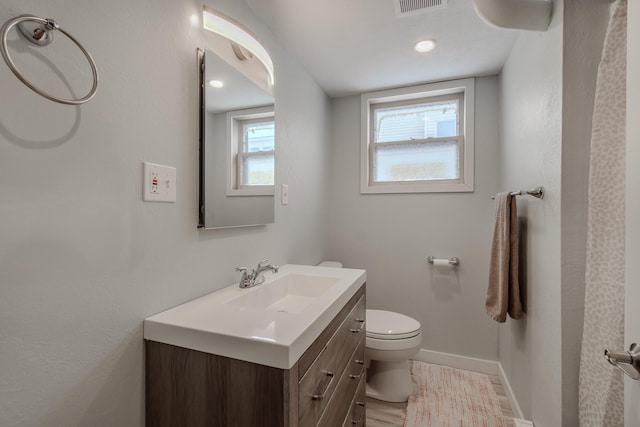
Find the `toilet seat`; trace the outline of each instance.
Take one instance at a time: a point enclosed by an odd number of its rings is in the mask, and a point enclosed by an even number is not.
[[[378,350],[388,352],[390,351],[398,353],[393,357],[395,358],[405,351],[409,352],[405,359],[410,357],[418,350],[420,345],[422,342],[422,333],[418,331],[418,334],[410,338],[398,339],[379,339],[366,336],[366,345],[367,351]]]
[[[415,337],[419,335],[421,326],[417,320],[402,314],[383,310],[366,309],[366,337],[381,340],[401,340]]]

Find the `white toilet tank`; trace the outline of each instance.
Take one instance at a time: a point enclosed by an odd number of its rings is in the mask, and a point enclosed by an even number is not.
[[[318,266],[323,267],[341,268],[343,267],[342,263],[333,261],[325,261],[318,264]]]

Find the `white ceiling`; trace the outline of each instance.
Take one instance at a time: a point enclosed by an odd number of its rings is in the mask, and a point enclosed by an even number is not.
[[[405,17],[396,17],[395,0],[245,0],[255,13],[262,18],[290,52],[299,59],[329,96],[334,97],[360,93],[373,90],[463,77],[493,75],[499,72],[518,34],[517,30],[497,29],[486,24],[477,16],[471,0],[449,0],[447,8]],[[415,42],[426,38],[435,39],[438,45],[431,53],[419,54],[412,49]]]

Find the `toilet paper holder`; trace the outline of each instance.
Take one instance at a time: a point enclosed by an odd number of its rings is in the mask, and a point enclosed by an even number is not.
[[[448,259],[444,260],[437,259],[437,258],[433,256],[429,256],[428,258],[427,256],[427,262],[430,264],[434,264],[436,260],[441,261],[446,261],[452,266],[457,266],[461,263],[460,262],[459,258],[455,257],[452,257]]]

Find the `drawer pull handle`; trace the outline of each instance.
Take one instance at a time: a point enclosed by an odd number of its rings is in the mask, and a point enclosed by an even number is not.
[[[361,407],[363,408],[361,413],[359,419],[352,419],[351,423],[354,425],[361,424],[363,420],[365,412],[364,407],[365,407],[365,403],[356,401],[356,405]]]
[[[355,359],[354,362],[357,364],[364,365],[365,362],[362,360]]]
[[[360,373],[358,374],[349,374],[349,377],[352,379],[357,379],[361,378],[364,372],[364,367],[361,367],[360,369]],[[355,362],[362,365],[363,363],[362,361],[356,360],[355,361]]]
[[[329,377],[331,378],[322,394],[320,394],[312,395],[312,400],[315,401],[319,401],[323,400],[326,396],[327,392],[331,386],[332,383],[335,377],[333,372],[325,371],[324,373]]]
[[[350,328],[350,332],[353,333],[358,333],[362,332],[365,326],[365,324],[364,320],[356,319],[357,322],[361,323],[360,327],[358,328]]]

